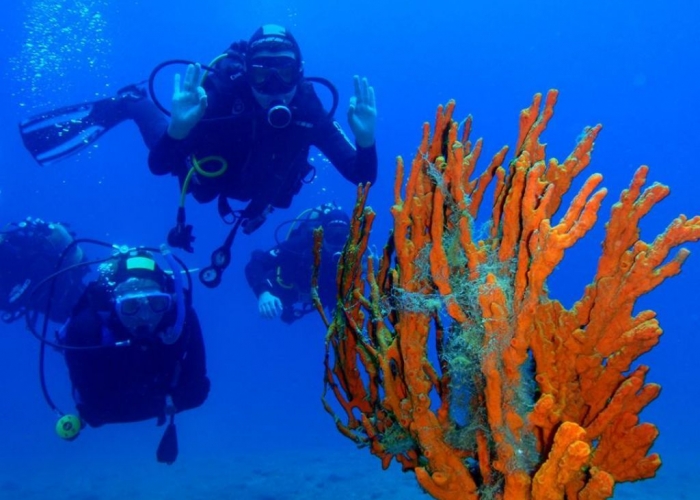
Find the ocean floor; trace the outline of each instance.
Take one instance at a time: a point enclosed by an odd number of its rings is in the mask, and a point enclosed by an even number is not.
[[[299,500],[381,499],[412,500],[430,500],[416,484],[412,474],[403,473],[394,465],[387,471],[382,471],[378,460],[370,456],[366,450],[352,450],[341,453],[337,450],[308,449],[301,451],[262,452],[235,450],[227,457],[186,457],[169,467],[126,455],[96,460],[77,457],[69,463],[55,461],[13,462],[0,470],[0,499],[97,500],[146,499],[151,500],[184,499]],[[614,498],[623,500],[670,499],[679,500],[700,498],[700,490],[693,479],[695,464],[677,457],[678,461],[667,457],[667,463],[656,479],[618,487]]]

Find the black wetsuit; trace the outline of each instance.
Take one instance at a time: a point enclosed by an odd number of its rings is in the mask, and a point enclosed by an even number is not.
[[[213,80],[205,82],[209,104],[205,116],[184,140],[175,140],[165,133],[150,151],[149,164],[151,171],[157,175],[171,174],[177,176],[182,183],[189,169],[188,156],[200,160],[211,155],[223,157],[229,163],[226,172],[218,178],[207,178],[197,175],[188,188],[198,202],[208,202],[219,196],[244,201],[254,200],[248,211],[255,216],[269,206],[287,208],[312,170],[307,160],[311,146],[317,147],[346,179],[355,184],[375,181],[377,170],[376,147],[362,148],[353,146],[338,124],[328,116],[311,83],[301,82],[289,107],[292,111],[292,122],[285,128],[275,128],[268,124],[265,111],[258,105],[244,77],[237,77],[226,86],[217,85]],[[214,163],[203,165],[206,170],[216,170],[221,165]]]
[[[177,412],[200,406],[207,397],[210,385],[206,372],[205,352],[199,320],[194,310],[188,306],[181,337],[173,344],[167,346],[157,337],[150,341],[135,340],[121,324],[113,312],[101,311],[92,305],[101,303],[100,293],[95,286],[90,286],[74,311],[74,315],[62,334],[62,341],[69,346],[113,345],[117,342],[132,341],[128,346],[84,350],[66,349],[65,356],[73,388],[73,394],[80,417],[91,426],[99,426],[108,423],[129,422],[157,418],[161,424],[165,421],[166,395],[170,396]],[[163,319],[161,325],[173,324],[176,311],[170,310]]]
[[[287,323],[291,323],[307,313],[313,311],[310,293],[313,267],[313,244],[312,233],[304,231],[296,237],[281,243],[268,251],[255,250],[245,268],[245,274],[249,285],[257,297],[266,291],[279,298],[283,305],[282,320]],[[319,297],[324,308],[330,310],[336,306],[336,262],[333,255],[324,248],[321,255],[321,265],[319,273]]]

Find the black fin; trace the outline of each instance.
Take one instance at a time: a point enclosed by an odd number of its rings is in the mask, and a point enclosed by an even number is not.
[[[38,114],[20,122],[19,127],[23,142],[26,148],[40,165],[45,166],[62,160],[75,154],[91,145],[114,126],[128,118],[129,103],[145,98],[145,92],[133,84],[120,90],[116,96],[96,101],[72,105]]]
[[[178,445],[176,429],[173,418],[172,417],[162,437],[157,450],[157,461],[160,463],[165,463],[169,465],[173,464],[176,460],[178,455]]]

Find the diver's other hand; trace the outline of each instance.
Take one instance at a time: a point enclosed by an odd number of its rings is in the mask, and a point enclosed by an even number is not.
[[[269,292],[265,290],[259,297],[259,312],[262,317],[270,319],[277,317],[281,313],[283,308],[280,299]]]
[[[202,74],[201,64],[197,63],[188,65],[183,82],[180,74],[176,74],[174,80],[174,87],[171,112],[171,120],[168,129],[168,134],[175,139],[184,139],[204,115],[207,107],[207,95],[205,89],[201,86]]]
[[[355,74],[354,79],[355,95],[351,97],[348,112],[348,122],[355,137],[358,146],[363,147],[371,147],[375,141],[375,133],[377,112],[376,105],[374,88],[369,85],[367,78],[362,78]]]

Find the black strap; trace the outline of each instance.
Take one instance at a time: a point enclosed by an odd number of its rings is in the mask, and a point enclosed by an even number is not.
[[[233,210],[228,201],[228,198],[224,195],[219,195],[217,202],[217,210],[222,220],[227,224],[235,224],[240,220],[245,234],[250,234],[260,227],[272,209],[269,203],[256,199],[251,200],[243,210]]]

